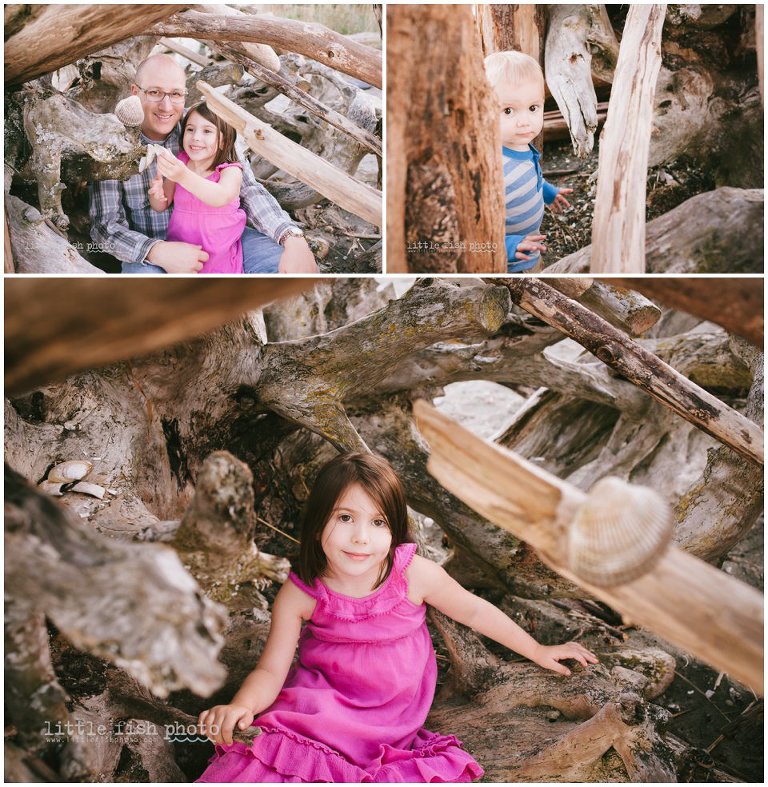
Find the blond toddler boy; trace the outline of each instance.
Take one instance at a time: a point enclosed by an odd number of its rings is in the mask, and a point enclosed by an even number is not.
[[[545,86],[543,73],[538,62],[529,56],[517,51],[506,51],[493,54],[485,59],[486,74],[499,102],[505,198],[505,240],[508,262],[508,272],[530,272],[541,267],[541,253],[546,252],[546,236],[539,233],[545,203],[555,212],[571,206],[564,196],[573,192],[568,188],[557,188],[543,179],[539,152],[531,143],[542,130]]]

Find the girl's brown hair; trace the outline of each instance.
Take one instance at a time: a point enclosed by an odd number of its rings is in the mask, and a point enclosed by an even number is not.
[[[323,574],[327,566],[327,560],[322,548],[321,535],[337,502],[346,489],[353,484],[360,484],[377,504],[385,518],[392,535],[390,550],[375,587],[379,587],[389,575],[393,565],[395,548],[403,543],[413,542],[408,527],[408,518],[405,494],[400,480],[387,460],[371,454],[359,453],[346,453],[332,459],[322,467],[313,486],[308,500],[303,523],[299,562],[297,572],[302,581],[310,585]]]
[[[192,112],[197,112],[201,117],[215,125],[218,131],[218,148],[212,164],[213,169],[223,163],[233,163],[238,161],[235,149],[236,130],[212,112],[203,100],[190,108],[187,113],[182,124],[181,133],[181,143],[182,149],[187,123]]]

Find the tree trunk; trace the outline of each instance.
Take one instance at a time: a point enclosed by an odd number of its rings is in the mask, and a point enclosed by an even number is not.
[[[469,7],[413,6],[388,7],[388,223],[388,271],[393,272],[502,272],[506,266],[503,238],[503,198],[495,102],[485,79],[477,32]],[[423,41],[442,42],[426,61],[423,57]]]

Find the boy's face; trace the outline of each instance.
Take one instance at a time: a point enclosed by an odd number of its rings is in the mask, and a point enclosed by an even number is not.
[[[538,81],[524,81],[513,85],[503,84],[496,87],[496,93],[500,106],[500,123],[501,141],[504,146],[517,151],[527,151],[529,145],[541,132],[543,125],[543,116],[544,94],[543,84]]]

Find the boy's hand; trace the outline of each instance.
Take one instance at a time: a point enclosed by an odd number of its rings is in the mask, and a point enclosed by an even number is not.
[[[529,254],[537,251],[541,253],[545,253],[547,249],[541,242],[546,240],[546,236],[539,234],[532,234],[525,237],[517,246],[515,253],[515,258],[524,261],[530,259]]]
[[[150,198],[163,203],[167,202],[167,199],[164,193],[163,186],[163,178],[159,171],[151,183],[148,193]]]
[[[254,714],[245,706],[235,705],[219,705],[201,713],[198,718],[199,732],[206,735],[214,743],[232,744],[233,740],[232,735],[235,725],[242,731],[250,726],[254,718]]]
[[[157,169],[158,173],[172,181],[177,182],[182,178],[187,169],[184,163],[177,158],[169,151],[164,150],[162,154],[158,152],[157,159]]]
[[[571,206],[564,195],[573,193],[573,189],[569,188],[561,188],[551,204],[548,206],[553,213],[558,213],[563,211]]]
[[[586,667],[590,663],[598,663],[597,657],[577,642],[569,642],[562,645],[552,646],[546,646],[540,645],[532,661],[545,668],[567,676],[571,674],[570,670],[559,662],[565,659],[574,659]]]

